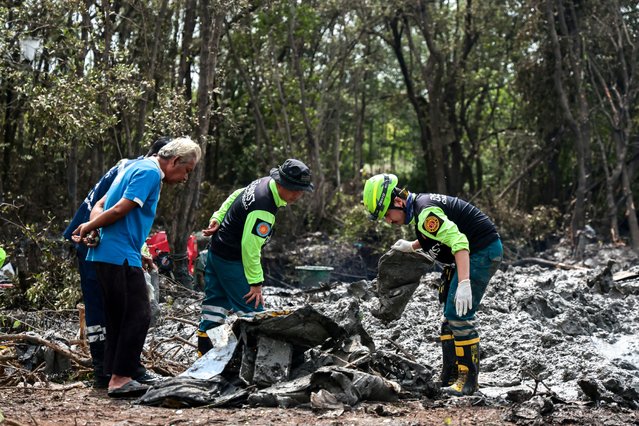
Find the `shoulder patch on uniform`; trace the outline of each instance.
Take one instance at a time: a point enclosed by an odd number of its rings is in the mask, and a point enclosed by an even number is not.
[[[258,219],[255,226],[253,230],[253,233],[258,236],[264,238],[268,237],[271,233],[272,228],[271,224],[265,221],[261,220]]]
[[[442,224],[443,220],[433,213],[429,213],[426,218],[424,224],[424,228],[427,232],[431,234],[436,235]]]

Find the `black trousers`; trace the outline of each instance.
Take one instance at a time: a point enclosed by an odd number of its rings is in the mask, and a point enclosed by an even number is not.
[[[104,373],[131,377],[135,376],[151,319],[150,304],[144,274],[142,268],[129,266],[127,261],[124,265],[118,265],[100,262],[95,262],[98,279],[102,288],[106,321],[106,341],[104,365]]]

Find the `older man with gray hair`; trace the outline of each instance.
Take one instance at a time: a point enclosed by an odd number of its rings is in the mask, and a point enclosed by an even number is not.
[[[107,395],[114,397],[132,397],[142,395],[148,387],[132,379],[140,357],[150,322],[150,310],[140,251],[153,224],[162,182],[172,184],[185,182],[201,157],[200,147],[189,138],[177,138],[163,147],[156,157],[143,158],[119,174],[107,193],[93,208],[90,221],[81,224],[74,232],[74,241],[81,242],[88,233],[95,229],[100,229],[100,244],[88,250],[87,260],[94,262],[104,297],[106,324],[105,373],[111,374]]]

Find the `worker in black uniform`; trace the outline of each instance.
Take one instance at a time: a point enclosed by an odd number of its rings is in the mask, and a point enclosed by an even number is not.
[[[443,292],[444,316],[441,326],[441,337],[443,354],[442,383],[443,391],[454,396],[472,395],[478,388],[479,361],[480,355],[479,344],[480,338],[474,322],[475,314],[491,278],[497,270],[503,257],[503,247],[495,226],[489,218],[475,206],[455,197],[439,194],[423,193],[415,194],[398,187],[398,178],[392,174],[380,174],[369,178],[364,187],[363,202],[373,220],[384,218],[386,222],[397,225],[414,224],[417,238],[413,241],[399,240],[391,247],[397,251],[410,252],[421,249],[433,260],[444,265],[454,265],[454,269],[444,269],[451,272],[447,280],[447,287]]]
[[[201,232],[206,236],[211,236],[205,268],[205,297],[202,303],[202,310],[198,333],[198,355],[201,356],[212,348],[212,343],[207,334],[208,330],[223,324],[226,318],[231,312],[240,315],[263,310],[262,284],[264,280],[264,276],[261,264],[261,249],[271,236],[276,214],[279,209],[300,199],[303,194],[313,190],[310,169],[302,162],[295,159],[288,159],[282,165],[272,169],[269,176],[263,177],[254,181],[244,188],[234,191],[211,217],[208,228]]]

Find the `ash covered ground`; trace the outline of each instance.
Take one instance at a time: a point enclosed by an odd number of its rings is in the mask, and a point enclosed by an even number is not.
[[[592,244],[586,250],[585,262],[569,263],[570,252],[560,246],[541,255],[544,259],[579,269],[562,269],[536,265],[528,266],[504,266],[493,278],[483,300],[477,318],[481,335],[480,393],[491,399],[507,398],[513,400],[529,397],[532,392],[554,394],[558,401],[590,401],[639,408],[639,262],[636,254],[626,249]],[[384,324],[370,313],[377,308],[373,281],[340,284],[330,290],[305,294],[305,301],[335,319],[356,300],[360,306],[362,324],[373,339],[376,347],[412,355],[419,362],[439,370],[441,363],[439,336],[441,310],[434,287],[440,273],[434,272],[424,276],[400,319]],[[271,304],[285,306],[290,304],[293,298],[270,297]]]

